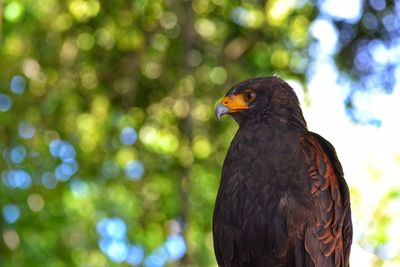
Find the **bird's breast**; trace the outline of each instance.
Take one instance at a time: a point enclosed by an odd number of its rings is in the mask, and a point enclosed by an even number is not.
[[[249,131],[238,132],[232,142],[223,167],[220,192],[222,192],[221,201],[225,202],[230,218],[236,218],[236,221],[256,220],[258,224],[265,225],[273,218],[278,218],[285,221],[288,217],[301,216],[294,209],[308,210],[311,205],[310,185],[307,176],[307,164],[301,159],[299,136],[295,133],[283,133],[264,128],[257,131]]]

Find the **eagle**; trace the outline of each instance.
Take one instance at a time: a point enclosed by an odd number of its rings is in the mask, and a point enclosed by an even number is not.
[[[349,257],[352,240],[352,225],[349,190],[345,180],[341,164],[331,143],[319,135],[308,130],[297,96],[289,84],[277,76],[250,79],[233,86],[215,108],[215,115],[220,120],[222,116],[228,114],[236,121],[239,127],[231,143],[222,167],[222,173],[213,216],[213,240],[215,254],[219,267],[349,267]]]

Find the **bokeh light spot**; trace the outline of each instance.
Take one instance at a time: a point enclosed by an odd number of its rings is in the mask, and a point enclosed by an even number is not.
[[[54,157],[58,157],[64,161],[70,159],[74,159],[76,155],[75,149],[74,148],[71,144],[67,142],[62,140],[57,139],[50,142],[49,148],[51,153]]]
[[[18,128],[18,132],[20,137],[24,139],[29,139],[33,137],[36,131],[35,127],[31,123],[27,122],[20,122]]]
[[[114,218],[101,218],[97,224],[97,231],[101,236],[105,238],[116,239],[123,239],[126,237],[127,227],[125,223],[122,219],[117,217],[112,217]]]
[[[393,32],[400,28],[399,22],[397,22],[397,20],[395,16],[391,14],[387,14],[383,19],[382,22],[385,28],[388,32]]]
[[[121,240],[102,238],[99,242],[100,247],[101,249],[113,262],[120,263],[126,260],[128,254],[128,250],[127,246],[125,242]]]
[[[180,235],[170,235],[165,242],[164,246],[166,249],[168,253],[168,260],[171,261],[176,261],[180,259],[185,255],[186,251],[186,246],[184,238]]]
[[[5,244],[9,249],[14,250],[18,248],[20,241],[20,239],[18,233],[14,230],[6,230],[3,234],[3,239]]]
[[[196,87],[196,79],[191,75],[187,75],[179,81],[178,86],[177,88],[180,95],[183,96],[191,96],[193,93]]]
[[[37,212],[41,211],[43,208],[45,203],[43,198],[41,195],[37,194],[30,194],[27,199],[27,202],[29,207],[32,211]]]
[[[60,59],[63,64],[72,64],[74,61],[79,51],[78,47],[77,47],[75,39],[69,38],[65,40],[62,46],[60,53]]]
[[[161,18],[160,19],[160,23],[162,27],[166,29],[170,29],[174,28],[177,23],[178,19],[175,13],[169,12],[165,12]]]
[[[15,164],[19,164],[19,163],[23,162],[27,154],[26,148],[23,146],[15,146],[11,151],[11,159]]]
[[[11,80],[10,84],[11,90],[14,94],[18,94],[19,95],[24,93],[26,86],[26,82],[25,78],[19,75],[15,75]]]
[[[136,154],[135,150],[130,147],[125,147],[121,149],[120,149],[117,154],[115,158],[116,158],[116,162],[121,166],[125,166],[127,163],[128,162],[136,158]]]
[[[233,10],[232,14],[232,18],[235,23],[243,27],[250,28],[256,28],[261,27],[264,21],[264,13],[256,9],[249,9],[242,7],[238,7]]]
[[[89,192],[89,188],[87,183],[84,181],[80,179],[73,179],[70,184],[70,188],[74,196],[78,198],[82,198],[86,196]]]
[[[41,67],[37,61],[38,60],[36,60],[32,58],[28,58],[24,60],[22,68],[25,76],[33,80],[39,80],[41,72]]]
[[[197,49],[193,49],[189,51],[187,59],[189,65],[193,67],[199,66],[201,63],[203,59],[203,57],[200,51],[196,50]]]
[[[369,0],[370,3],[373,8],[378,11],[383,11],[381,10],[385,9],[386,5],[386,1],[384,0]]]
[[[128,145],[132,145],[136,142],[137,138],[137,133],[135,129],[131,127],[127,127],[123,129],[120,134],[120,139],[123,144]]]
[[[192,7],[194,11],[198,14],[200,14],[205,13],[210,5],[210,1],[206,0],[196,0],[192,1]]]
[[[282,69],[286,67],[289,63],[289,55],[287,51],[282,49],[278,49],[274,51],[271,56],[271,64],[277,68],[281,68]]]
[[[24,11],[24,8],[20,2],[16,1],[13,1],[6,5],[6,6],[4,10],[4,16],[5,20],[12,22],[16,22],[21,19],[22,16]]]
[[[227,77],[227,71],[222,67],[217,67],[213,68],[210,74],[211,81],[216,84],[222,84],[226,81]]]
[[[296,0],[271,0],[273,1],[268,1],[266,7],[267,18],[270,25],[275,26],[279,26],[283,24],[288,16],[292,11],[296,4]]]
[[[81,83],[83,87],[90,90],[96,88],[98,84],[98,78],[95,70],[91,67],[84,67],[80,72],[81,79]]]
[[[144,63],[143,70],[144,74],[149,78],[151,79],[155,79],[159,78],[162,72],[162,66],[157,62],[149,62],[145,64]]]
[[[80,49],[84,50],[88,50],[92,49],[95,43],[95,40],[93,35],[88,33],[83,33],[79,35],[77,39],[77,45]]]
[[[57,30],[62,31],[68,30],[71,27],[72,23],[72,19],[70,14],[67,14],[63,13],[65,14],[60,14],[57,18],[55,22],[55,27],[56,25]]]
[[[145,259],[144,264],[145,267],[160,267],[164,266],[168,258],[168,252],[164,247],[160,247],[162,248],[159,248],[154,251]]]
[[[377,18],[374,14],[370,13],[367,13],[363,15],[362,24],[367,30],[373,31],[377,29],[379,25],[379,22]]]
[[[154,36],[151,43],[152,47],[158,51],[162,52],[166,50],[168,48],[169,44],[169,40],[164,34],[160,34],[160,33]]]
[[[202,159],[207,158],[211,151],[211,147],[209,142],[207,138],[203,136],[196,136],[193,141],[193,149],[194,155],[198,158]]]
[[[32,179],[29,173],[24,170],[20,169],[12,169],[8,170],[4,170],[2,173],[2,179],[4,184],[11,187],[16,188],[25,189],[29,188],[32,182]]]
[[[172,109],[175,115],[180,118],[184,118],[187,117],[190,111],[190,106],[188,102],[184,99],[177,99],[173,105]]]
[[[57,179],[55,178],[54,173],[50,172],[47,172],[42,175],[42,183],[44,187],[48,189],[52,189],[56,187],[57,183]]]
[[[126,262],[134,266],[140,265],[144,258],[144,250],[142,246],[138,245],[130,245],[128,249],[128,253],[126,258]]]
[[[99,2],[96,0],[89,0],[85,1],[79,0],[72,0],[69,5],[69,9],[71,13],[77,20],[84,21],[91,17],[92,17],[96,16],[99,12],[101,7]]]
[[[9,204],[3,207],[2,214],[3,212],[3,217],[7,223],[11,224],[17,221],[20,216],[20,210],[17,205]]]
[[[4,112],[8,111],[11,107],[12,105],[12,101],[10,97],[4,94],[1,94],[0,92],[0,112]]]
[[[194,119],[199,120],[197,121],[205,122],[210,119],[212,113],[210,109],[210,105],[209,105],[205,103],[197,102],[199,103],[196,103],[194,108],[193,108],[191,113]]]
[[[132,260],[133,261],[137,260],[137,256],[130,254],[131,253],[126,234],[127,234],[127,227],[125,223],[122,219],[117,217],[111,218],[103,218],[99,220],[96,227],[98,232],[100,236],[99,245],[104,254],[105,254],[114,262],[120,263],[120,262]],[[138,252],[132,251],[134,253]]]
[[[191,147],[183,146],[179,149],[178,157],[180,165],[187,167],[193,164],[193,154],[191,149],[189,148]]]
[[[199,19],[196,21],[194,26],[196,31],[204,38],[208,40],[210,40],[214,38],[216,34],[217,30],[215,25],[211,20],[204,18],[200,19]]]
[[[67,181],[72,175],[76,173],[79,167],[78,163],[74,160],[72,159],[68,159],[56,167],[55,172],[55,176],[58,180],[63,181]]]
[[[132,180],[137,180],[141,179],[144,174],[144,168],[143,164],[139,161],[135,160],[128,162],[125,167],[125,173],[128,177],[134,179]]]
[[[96,31],[96,40],[98,45],[108,50],[113,48],[115,44],[115,37],[113,33],[113,32],[108,29],[104,28],[103,28]]]

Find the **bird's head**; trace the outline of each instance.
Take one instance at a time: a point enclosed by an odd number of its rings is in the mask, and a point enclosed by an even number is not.
[[[294,125],[299,127],[306,128],[306,123],[302,114],[298,99],[292,88],[283,80],[276,76],[263,77],[246,80],[232,87],[225,96],[218,104],[215,109],[215,114],[219,121],[225,115],[230,115],[241,125],[260,120],[284,126],[287,125]]]

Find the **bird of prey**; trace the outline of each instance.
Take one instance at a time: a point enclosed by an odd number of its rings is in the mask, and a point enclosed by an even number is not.
[[[231,88],[214,110],[218,120],[227,113],[240,125],[232,141],[223,165],[222,174],[213,216],[213,240],[217,263],[221,267],[349,267],[349,257],[352,240],[352,228],[349,190],[344,178],[342,168],[334,148],[329,142],[319,135],[308,130],[297,96],[291,87],[277,76],[248,79]]]

